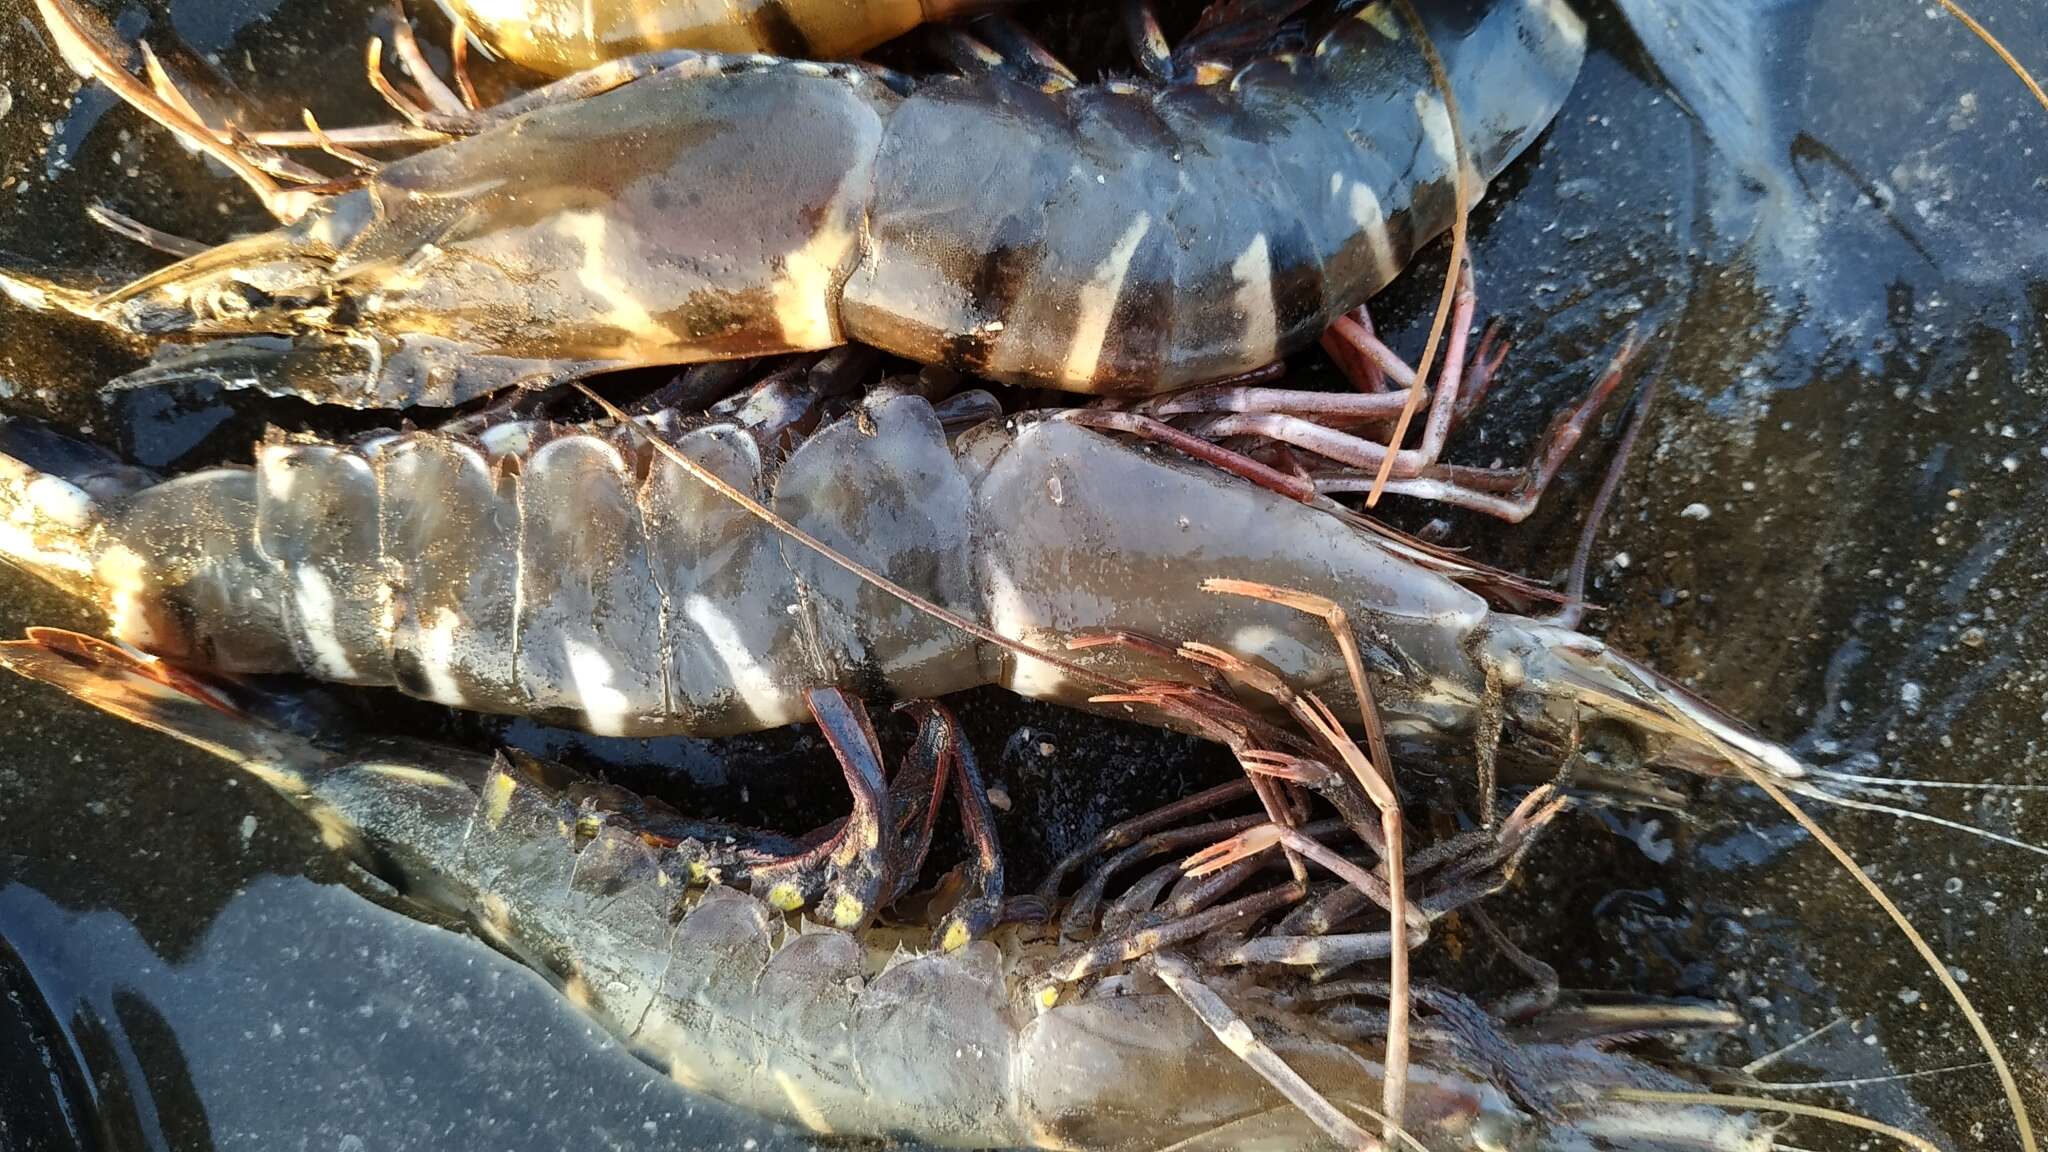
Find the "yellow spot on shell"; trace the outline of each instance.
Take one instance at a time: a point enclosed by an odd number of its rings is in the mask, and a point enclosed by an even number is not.
[[[386,763],[369,763],[361,766],[361,771],[390,779],[431,787],[459,789],[464,785],[442,773],[407,765]]]
[[[516,782],[510,775],[500,772],[491,776],[487,789],[484,814],[487,825],[493,828],[500,826],[509,813],[510,802],[516,787]]]
[[[348,849],[355,839],[355,830],[337,813],[323,806],[313,809],[312,817],[319,830],[323,845],[330,850],[339,852]]]
[[[648,349],[660,349],[677,343],[676,337],[652,315],[638,298],[632,286],[622,281],[606,253],[609,241],[607,220],[598,212],[571,212],[560,213],[555,227],[568,239],[583,246],[583,262],[578,271],[579,283],[607,307],[598,314],[599,318],[626,333],[630,341]],[[630,234],[620,238],[628,245],[634,242]]]
[[[295,796],[303,795],[309,790],[305,780],[295,772],[273,765],[251,762],[242,765],[243,769],[265,783],[283,793]]]
[[[1277,312],[1273,288],[1273,271],[1268,241],[1264,233],[1257,234],[1233,264],[1232,274],[1237,286],[1234,293],[1234,302],[1243,320],[1241,341],[1250,363],[1266,363],[1276,358],[1278,337]]]
[[[149,622],[148,605],[145,598],[147,564],[141,555],[123,545],[114,545],[106,550],[99,559],[95,576],[105,592],[113,637],[141,647],[150,647],[158,638]]]
[[[1036,998],[1041,1010],[1049,1010],[1056,1006],[1060,996],[1060,988],[1056,985],[1049,985],[1038,992]]]
[[[784,257],[780,275],[770,286],[775,317],[781,329],[783,346],[793,349],[826,348],[842,342],[836,307],[842,266],[856,249],[857,235],[835,222],[820,228],[807,243]]]
[[[766,900],[772,907],[785,912],[794,911],[803,907],[805,901],[801,892],[795,885],[786,882],[773,885],[767,895]]]
[[[482,921],[486,932],[501,942],[511,941],[512,937],[512,929],[508,905],[502,897],[493,892],[484,894],[481,901],[483,914]]]
[[[841,892],[835,900],[829,918],[831,923],[838,928],[850,930],[858,926],[866,914],[866,907],[862,901],[850,894]]]
[[[1094,381],[1117,302],[1140,244],[1150,229],[1151,217],[1141,211],[1132,220],[1104,258],[1077,291],[1073,305],[1075,317],[1073,336],[1062,371],[1062,379],[1079,386]]]
[[[962,922],[956,920],[948,925],[940,940],[940,951],[949,953],[957,951],[971,942],[971,936],[966,925]]]

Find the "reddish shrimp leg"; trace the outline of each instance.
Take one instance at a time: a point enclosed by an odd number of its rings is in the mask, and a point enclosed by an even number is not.
[[[1636,344],[1631,336],[1587,395],[1557,416],[1526,467],[1518,469],[1475,468],[1438,462],[1451,428],[1470,415],[1491,384],[1507,348],[1490,327],[1469,366],[1466,345],[1477,301],[1468,271],[1461,271],[1449,332],[1444,369],[1433,395],[1421,442],[1415,449],[1390,446],[1342,428],[1346,423],[1392,422],[1415,379],[1414,372],[1376,337],[1361,313],[1339,318],[1325,334],[1324,345],[1361,390],[1357,394],[1238,389],[1234,395],[1196,395],[1169,410],[1159,404],[1160,413],[1221,412],[1192,431],[1209,440],[1245,435],[1300,449],[1343,466],[1313,475],[1316,492],[1326,495],[1368,491],[1390,452],[1394,460],[1385,490],[1470,508],[1513,522],[1525,519],[1608,397],[1619,386]],[[1379,390],[1390,382],[1396,391]]]
[[[1365,429],[1392,429],[1416,380],[1413,370],[1376,337],[1364,307],[1338,319],[1324,334],[1322,344],[1358,391],[1348,393],[1252,386],[1234,382],[1195,388],[1146,402],[1130,410],[1085,409],[1067,415],[1075,423],[1133,434],[1180,450],[1300,502],[1372,489],[1380,463],[1393,451],[1391,478],[1384,490],[1474,509],[1515,523],[1525,519],[1623,377],[1636,347],[1633,337],[1624,343],[1591,391],[1556,417],[1529,462],[1520,469],[1478,468],[1438,462],[1450,432],[1475,412],[1496,378],[1508,346],[1490,324],[1468,364],[1465,346],[1477,303],[1468,272],[1464,273],[1456,296],[1444,369],[1432,398],[1420,445],[1396,449],[1360,433]],[[1281,449],[1302,451],[1343,466],[1306,474],[1289,473],[1221,441],[1248,438]]]
[[[806,694],[808,705],[843,772],[853,798],[851,815],[826,839],[802,853],[752,869],[750,888],[763,894],[768,903],[787,912],[811,905],[827,921],[841,927],[857,927],[867,922],[881,901],[890,873],[883,831],[892,818],[889,794],[880,761],[879,744],[863,706],[837,689],[817,689]]]
[[[1607,400],[1622,382],[1637,346],[1632,335],[1615,354],[1592,389],[1577,402],[1556,415],[1527,463],[1518,469],[1479,468],[1431,462],[1403,474],[1402,454],[1397,454],[1393,476],[1383,487],[1383,491],[1428,499],[1485,513],[1516,524],[1533,512],[1546,489]],[[1366,492],[1372,488],[1376,465],[1362,462],[1383,455],[1386,449],[1366,441],[1355,441],[1369,450],[1350,461],[1306,444],[1298,445],[1352,466],[1318,473],[1312,478],[1317,492],[1326,495]],[[1438,419],[1433,405],[1432,427]]]
[[[1003,865],[978,768],[951,712],[936,704],[915,704],[921,722],[916,741],[894,781],[905,802],[899,809],[883,776],[881,749],[864,706],[838,689],[816,689],[806,694],[808,706],[842,769],[853,797],[852,812],[805,851],[751,868],[749,888],[783,911],[810,906],[822,921],[847,930],[861,926],[913,885],[930,843],[936,811],[951,781],[972,855],[966,870],[966,894],[937,927],[936,940],[943,950],[954,950],[993,927],[1002,900]]]

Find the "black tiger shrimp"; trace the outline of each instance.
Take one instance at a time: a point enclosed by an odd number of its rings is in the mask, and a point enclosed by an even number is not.
[[[846,381],[821,364],[793,391],[760,385],[708,416],[685,421],[672,411],[587,425],[485,416],[337,444],[279,438],[260,446],[254,468],[216,468],[163,481],[28,423],[0,424],[0,556],[103,607],[116,638],[190,667],[241,673],[297,671],[481,711],[530,715],[608,735],[729,734],[805,720],[810,690],[828,685],[911,700],[993,683],[1034,698],[1174,722],[1143,703],[1090,703],[1119,684],[1189,678],[1189,665],[1124,645],[1067,650],[1070,641],[1135,634],[1174,642],[1207,638],[1326,700],[1350,723],[1363,718],[1343,654],[1322,621],[1285,606],[1216,594],[1212,578],[1292,589],[1338,604],[1361,628],[1379,714],[1393,738],[1438,741],[1497,731],[1504,720],[1535,737],[1566,745],[1589,723],[1628,733],[1645,761],[1713,774],[1752,769],[1804,789],[1808,770],[1792,756],[1633,660],[1570,628],[1502,609],[1530,587],[1178,455],[1087,425],[1132,414],[1087,408],[990,418],[994,398],[970,390],[935,402],[900,382],[876,387],[795,438],[825,400],[803,388]],[[888,591],[812,548],[834,549],[897,585]],[[735,494],[784,522],[764,523]]]
[[[305,809],[332,843],[416,902],[468,918],[488,940],[555,980],[643,1057],[686,1086],[834,1136],[902,1138],[955,1147],[1255,1149],[1374,1146],[1359,1124],[1379,1115],[1385,989],[1369,980],[1308,982],[1287,968],[1236,956],[1275,934],[1301,891],[1285,880],[1264,890],[1255,867],[1185,892],[1146,882],[1100,889],[1112,861],[1091,882],[1097,903],[1014,917],[981,940],[927,953],[919,920],[847,931],[801,923],[761,894],[777,861],[796,850],[779,838],[680,816],[664,805],[545,762],[358,735],[306,699],[243,683],[195,678],[127,648],[48,630],[0,647],[0,664],[227,759]],[[1727,1029],[1740,1019],[1715,1006],[1666,1002],[1597,1007],[1566,999],[1511,1021],[1450,990],[1424,989],[1408,1076],[1404,1145],[1483,1152],[1771,1152],[1775,1126],[1700,1091],[1692,1072],[1614,1046],[1642,1034]],[[1439,896],[1442,912],[1494,889],[1484,869],[1543,825],[1541,788],[1501,827],[1500,841]],[[846,741],[841,751],[879,779],[878,750],[835,691],[819,709]],[[1074,954],[1109,957],[1065,979]],[[872,812],[854,822],[885,839],[890,828]]]
[[[243,129],[206,124],[126,70],[63,0],[37,1],[67,59],[245,177],[287,226],[205,250],[102,296],[0,273],[0,287],[29,307],[72,310],[168,347],[128,384],[192,377],[357,406],[451,405],[512,384],[538,385],[616,368],[712,361],[860,343],[1002,381],[1097,393],[1146,394],[1247,373],[1301,348],[1393,279],[1418,247],[1453,224],[1460,183],[1476,190],[1530,145],[1558,111],[1584,57],[1584,24],[1559,0],[1495,0],[1476,6],[1425,4],[1422,16],[1454,102],[1447,105],[1417,34],[1393,0],[1342,13],[1309,51],[1259,59],[1215,82],[1032,82],[1006,66],[912,81],[863,66],[676,51],[616,60],[483,111],[426,111],[394,138],[450,133],[457,138],[334,185],[280,185]],[[363,138],[338,130],[297,134],[332,149]]]

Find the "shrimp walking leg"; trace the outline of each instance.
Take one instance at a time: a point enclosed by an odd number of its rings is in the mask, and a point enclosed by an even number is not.
[[[1316,497],[1371,491],[1380,461],[1393,454],[1392,479],[1382,489],[1480,511],[1514,523],[1525,519],[1625,374],[1636,345],[1625,343],[1587,394],[1556,417],[1529,462],[1521,469],[1477,468],[1438,462],[1448,435],[1475,412],[1497,376],[1507,346],[1490,323],[1473,357],[1464,354],[1476,301],[1466,272],[1456,297],[1444,370],[1432,397],[1421,444],[1412,449],[1390,447],[1354,429],[1391,427],[1406,405],[1406,389],[1416,384],[1415,371],[1376,338],[1363,306],[1330,326],[1323,344],[1358,391],[1347,393],[1229,383],[1198,387],[1140,403],[1129,409],[1094,408],[1064,414],[1071,422],[1137,435],[1175,448],[1292,499],[1313,503]],[[1264,457],[1298,449],[1345,466],[1306,474],[1274,468]],[[1227,445],[1246,441],[1254,447],[1241,450]]]
[[[904,707],[920,719],[917,755],[927,753],[937,761],[936,779],[942,787],[950,775],[955,802],[970,855],[962,867],[963,890],[959,900],[934,929],[934,947],[943,952],[956,951],[971,941],[983,938],[999,921],[1004,901],[1005,870],[986,787],[972,748],[950,708],[933,701],[917,701]],[[902,886],[907,887],[911,877],[906,876]]]
[[[1454,845],[1467,851],[1447,858],[1439,851],[1432,862],[1419,852],[1408,857],[1408,878],[1422,891],[1414,900],[1425,930],[1410,934],[1411,949],[1427,938],[1427,927],[1451,912],[1466,909],[1505,888],[1538,835],[1566,808],[1567,800],[1548,786],[1531,791],[1508,821]],[[1335,889],[1289,914],[1273,932],[1244,943],[1217,957],[1224,964],[1274,964],[1315,967],[1323,976],[1367,960],[1387,958],[1394,944],[1391,931],[1367,928],[1356,920],[1372,910],[1386,912],[1386,901],[1354,884]],[[1250,830],[1233,841],[1217,847],[1223,856],[1258,833]]]
[[[1048,900],[1057,898],[1066,878],[1095,858],[1132,846],[1158,830],[1180,822],[1189,816],[1206,812],[1249,795],[1252,787],[1250,781],[1239,779],[1211,788],[1113,825],[1056,863],[1038,889],[1038,895]]]
[[[892,780],[884,780],[880,746],[865,708],[855,699],[833,688],[808,692],[806,700],[847,781],[853,800],[851,813],[804,850],[752,867],[748,883],[768,904],[788,912],[807,907],[823,922],[848,930],[863,926],[879,911],[907,893],[917,880],[932,839],[939,808],[950,787],[971,854],[963,869],[964,890],[952,909],[934,928],[934,947],[953,952],[994,928],[1002,905],[1004,867],[980,773],[955,717],[940,704],[921,702],[908,706],[920,719],[914,745]]]
[[[702,54],[685,50],[657,51],[611,60],[487,106],[475,107],[459,102],[445,107],[437,97],[434,108],[421,108],[395,90],[382,72],[380,53],[374,47],[382,41],[372,39],[369,66],[370,83],[400,114],[402,122],[323,129],[254,131],[239,137],[252,146],[282,149],[326,149],[335,144],[359,147],[400,147],[440,143],[455,137],[472,136],[538,108],[569,103],[601,95],[643,79],[705,67]],[[432,84],[446,88],[437,77]],[[397,27],[410,29],[402,20]]]
[[[976,20],[972,27],[1001,60],[1003,71],[1044,91],[1055,92],[1076,87],[1079,78],[1053,53],[1010,18],[996,13]]]
[[[1632,339],[1616,352],[1596,383],[1581,399],[1556,415],[1523,469],[1502,469],[1432,464],[1407,477],[1398,476],[1385,484],[1382,490],[1477,510],[1515,524],[1526,519],[1600,410],[1625,377],[1637,347]],[[1329,495],[1370,491],[1374,476],[1363,464],[1358,468],[1321,473],[1314,478],[1317,491]]]
[[[81,75],[104,83],[127,103],[149,116],[183,141],[223,164],[249,187],[272,215],[283,221],[296,220],[320,198],[310,190],[285,187],[241,147],[227,141],[186,109],[163,98],[157,91],[120,65],[106,44],[62,0],[37,0],[37,8],[67,64]]]
[[[1474,510],[1517,523],[1533,512],[1546,488],[1626,374],[1638,345],[1630,337],[1584,396],[1557,415],[1523,468],[1480,468],[1439,462],[1450,430],[1469,417],[1492,384],[1506,349],[1490,325],[1473,357],[1467,360],[1467,338],[1477,303],[1468,272],[1462,272],[1449,331],[1444,370],[1432,395],[1421,443],[1412,449],[1387,445],[1348,430],[1350,426],[1386,424],[1398,416],[1406,388],[1416,384],[1414,372],[1379,341],[1361,314],[1342,318],[1325,333],[1325,343],[1346,350],[1333,358],[1360,389],[1355,393],[1330,393],[1268,388],[1207,388],[1148,402],[1140,411],[1161,418],[1197,418],[1189,434],[1214,442],[1236,437],[1299,449],[1343,466],[1312,473],[1313,490],[1320,495],[1336,495],[1371,491],[1381,463],[1392,454],[1391,477],[1382,489]]]
[[[813,906],[828,923],[848,929],[864,925],[877,911],[890,884],[892,864],[885,849],[884,829],[892,819],[889,794],[881,765],[879,743],[861,704],[835,689],[818,689],[807,694],[807,702],[844,774],[853,798],[852,813],[833,835],[820,844],[787,859],[755,868],[751,880],[771,906],[787,911]]]
[[[1391,453],[1395,477],[1414,477],[1435,466],[1446,442],[1464,378],[1467,338],[1477,303],[1468,269],[1461,270],[1448,333],[1443,372],[1432,397],[1421,443],[1414,450],[1380,443],[1332,428],[1327,421],[1309,419],[1270,408],[1245,410],[1212,419],[1202,431],[1212,438],[1245,434],[1292,445],[1352,467],[1374,470]],[[1406,370],[1385,373],[1398,385],[1413,385],[1414,372]],[[1370,355],[1377,340],[1358,345],[1358,352]],[[1350,368],[1349,361],[1339,360],[1340,368]],[[1348,335],[1347,329],[1339,329],[1340,336]],[[1383,371],[1390,365],[1380,360]]]
[[[1162,84],[1174,82],[1176,72],[1170,45],[1161,28],[1156,7],[1151,0],[1121,0],[1121,13],[1132,56],[1138,67],[1154,80]]]
[[[420,47],[411,24],[402,7],[394,0],[390,12],[390,35],[402,66],[420,90],[434,111],[445,116],[464,116],[469,112],[462,100],[432,68]]]

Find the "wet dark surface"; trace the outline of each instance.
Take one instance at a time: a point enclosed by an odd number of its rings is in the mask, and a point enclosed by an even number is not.
[[[1715,154],[1608,14],[1596,20],[1593,57],[1559,124],[1475,215],[1482,306],[1514,326],[1509,375],[1460,453],[1471,462],[1521,458],[1551,409],[1584,388],[1631,323],[1654,331],[1645,362],[1663,361],[1663,394],[1599,546],[1593,627],[1824,765],[1879,774],[1999,783],[2048,781],[2048,628],[2037,618],[2048,549],[2036,524],[2048,503],[2044,259],[2048,254],[2048,116],[1960,27],[1919,4],[1821,0],[1772,10],[1765,124],[1742,172]],[[5,1100],[9,1114],[42,1115],[45,1131],[0,1131],[0,1148],[796,1147],[800,1139],[687,1097],[630,1058],[540,981],[473,940],[393,913],[283,802],[205,758],[8,678],[0,685],[0,1061],[48,1056]],[[1687,814],[1601,814],[1568,821],[1495,910],[1575,985],[1724,998],[1752,1021],[1720,1054],[1741,1063],[1834,1025],[1760,1074],[1783,1080],[1878,1077],[1981,1061],[1966,1026],[1893,927],[1789,819],[1747,788],[1700,787]],[[97,199],[169,231],[211,239],[260,224],[238,187],[55,66],[26,0],[0,0],[0,259],[78,280],[131,276],[158,258],[86,223],[81,208]],[[2048,1105],[2043,858],[1882,814],[1820,814],[1952,964],[2007,1051],[2038,1122]],[[1093,831],[1223,770],[1212,750],[980,692],[954,702],[1014,805],[1002,822],[1022,873]],[[133,362],[90,331],[0,307],[0,406],[79,421],[150,463],[236,455],[255,420],[346,428],[305,407],[193,396],[98,406],[90,386]],[[404,709],[409,724],[473,743],[509,737],[691,805],[794,830],[827,817],[841,794],[807,732],[717,742],[604,743]],[[365,6],[288,1],[124,9],[122,31],[197,44],[281,124],[305,103],[330,124],[364,119],[359,46]],[[2018,1147],[1989,1071],[1978,1068],[1799,1097],[1850,1106],[1958,1149]],[[1450,516],[1453,541],[1540,578],[1561,575],[1605,451],[1596,446],[1522,527]],[[2048,840],[2048,820],[2026,795],[1928,792],[1921,809],[2033,840]],[[1397,348],[1418,349],[1444,256],[1440,250],[1390,293],[1378,316]],[[0,570],[0,629],[96,623],[46,589]],[[2001,0],[1979,12],[2029,62],[2048,62],[2048,35],[2023,0]],[[1784,1139],[1806,1149],[1874,1146],[1804,1122]],[[1437,957],[1476,983],[1506,979],[1476,948]]]

